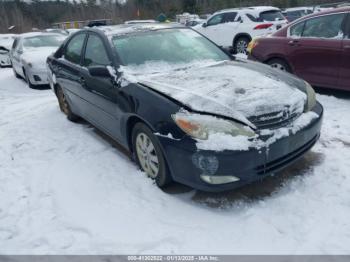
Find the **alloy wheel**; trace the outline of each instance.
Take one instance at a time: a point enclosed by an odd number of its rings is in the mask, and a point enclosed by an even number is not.
[[[157,153],[153,144],[150,138],[144,133],[139,133],[136,138],[136,151],[138,159],[142,168],[147,174],[148,176],[152,178],[156,178],[159,172],[159,161]]]
[[[237,54],[246,54],[247,46],[248,48],[248,44],[245,40],[241,39],[243,40],[239,40],[236,45],[236,50]]]
[[[269,65],[272,66],[270,67],[283,71],[287,71],[284,65],[277,63],[273,63]]]

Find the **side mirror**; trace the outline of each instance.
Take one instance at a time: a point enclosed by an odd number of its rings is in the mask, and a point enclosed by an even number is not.
[[[203,28],[207,27],[207,23],[203,23],[202,26]]]
[[[91,76],[98,77],[111,77],[111,75],[109,71],[106,66],[92,66],[88,68],[88,70]]]

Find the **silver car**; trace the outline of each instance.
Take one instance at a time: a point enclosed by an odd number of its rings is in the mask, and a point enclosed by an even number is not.
[[[27,33],[19,35],[14,42],[10,53],[10,57],[14,73],[16,77],[25,79],[31,89],[40,86],[49,84],[47,75],[46,60],[49,55],[56,51],[60,44],[67,38],[61,34],[53,33],[34,32],[32,33]]]
[[[9,56],[9,52],[10,50],[16,35],[14,34],[0,34],[0,67],[4,67],[11,66],[11,64]]]

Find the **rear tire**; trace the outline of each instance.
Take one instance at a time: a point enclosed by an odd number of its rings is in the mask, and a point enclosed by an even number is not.
[[[270,60],[266,63],[269,65],[273,68],[280,70],[285,72],[292,73],[291,66],[290,68],[289,64],[282,59],[276,58]]]
[[[248,45],[251,40],[248,37],[242,36],[235,40],[233,47],[234,54],[247,54],[247,49]]]
[[[132,131],[132,145],[135,158],[136,161],[141,170],[142,170],[152,179],[154,179],[158,187],[163,188],[172,183],[172,179],[158,140],[151,130],[144,123],[138,122],[134,127]]]
[[[57,87],[56,92],[56,93],[58,100],[60,109],[67,117],[70,121],[75,122],[80,118],[72,112],[69,105],[65,95],[61,87]]]
[[[23,68],[23,73],[25,77],[25,81],[26,81],[29,87],[29,88],[34,89],[36,88],[36,86],[32,84],[28,76],[27,75],[25,70]]]

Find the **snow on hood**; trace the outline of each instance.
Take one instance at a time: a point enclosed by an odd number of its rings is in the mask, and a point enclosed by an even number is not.
[[[154,67],[153,74],[150,66],[144,66],[138,69],[128,67],[127,74],[135,72],[131,81],[136,81],[168,96],[169,96],[195,111],[225,116],[238,120],[251,126],[255,126],[248,119],[252,117],[281,112],[288,110],[290,114],[302,114],[307,97],[303,90],[306,88],[304,83],[288,74],[276,71],[266,66],[262,66],[255,63],[239,61],[225,61],[213,63],[205,63],[201,66],[197,65],[175,70],[165,70],[161,72]]]
[[[45,68],[46,66],[46,60],[48,56],[49,56],[57,50],[57,47],[42,47],[38,48],[29,48],[25,49],[23,54],[22,55],[22,60],[23,60],[27,63],[31,63],[35,66],[41,68]]]

